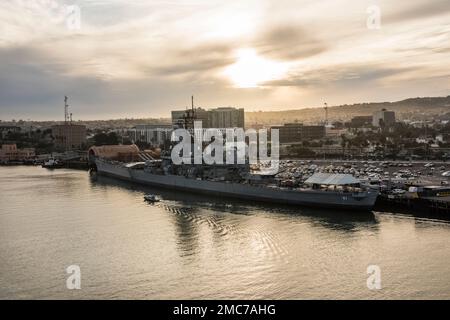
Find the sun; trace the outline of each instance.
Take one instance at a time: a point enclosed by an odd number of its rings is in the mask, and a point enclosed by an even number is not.
[[[254,88],[265,82],[281,78],[287,71],[287,63],[273,61],[262,57],[257,54],[255,50],[251,49],[240,49],[236,51],[237,61],[226,68],[224,74],[233,82],[236,87],[243,88]]]

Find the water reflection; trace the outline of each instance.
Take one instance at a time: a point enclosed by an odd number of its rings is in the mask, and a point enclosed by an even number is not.
[[[173,223],[177,251],[184,264],[199,262],[202,256],[209,255],[222,256],[228,242],[233,243],[238,243],[242,252],[252,252],[257,260],[264,257],[260,265],[270,265],[270,261],[283,264],[287,262],[290,254],[295,254],[298,246],[293,239],[298,238],[308,242],[308,236],[295,235],[306,226],[317,229],[317,234],[330,239],[339,238],[343,241],[353,242],[358,240],[358,235],[362,232],[376,233],[378,229],[378,221],[372,212],[335,211],[328,209],[322,209],[263,203],[251,203],[229,198],[222,198],[156,188],[149,186],[135,184],[98,175],[91,183],[96,187],[107,188],[116,187],[144,195],[146,193],[161,195],[162,201],[148,206],[156,206],[169,214],[169,219]]]
[[[288,220],[301,218],[330,229],[343,230],[348,231],[357,230],[365,225],[367,227],[376,225],[377,221],[373,213],[362,211],[361,212],[304,207],[258,202],[252,202],[230,198],[226,198],[209,195],[207,196],[189,192],[179,191],[174,191],[167,189],[131,183],[104,176],[96,176],[90,180],[94,185],[106,188],[112,186],[117,186],[128,190],[161,195],[163,202],[162,208],[183,218],[192,221],[194,215],[203,209],[210,210],[217,212],[238,214],[239,215],[247,215],[254,214],[261,211],[266,214],[270,214],[279,219]],[[216,227],[217,221],[203,221],[210,225]]]

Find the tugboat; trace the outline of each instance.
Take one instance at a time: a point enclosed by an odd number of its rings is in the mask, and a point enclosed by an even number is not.
[[[52,158],[43,163],[42,166],[43,168],[52,169],[61,168],[65,165],[63,163],[56,159]]]

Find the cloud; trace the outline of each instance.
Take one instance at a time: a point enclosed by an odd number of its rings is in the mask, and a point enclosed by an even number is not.
[[[285,79],[276,81],[272,81],[264,84],[266,86],[288,86],[310,87],[331,86],[340,87],[347,86],[351,87],[360,84],[367,85],[371,85],[376,82],[381,82],[384,80],[406,73],[419,72],[421,68],[407,67],[388,67],[379,64],[367,65],[350,64],[348,65],[338,65],[333,68],[329,67],[296,73],[292,73]]]
[[[381,7],[383,14],[383,21],[386,23],[397,23],[420,19],[431,18],[429,17],[447,15],[450,10],[450,2],[447,0],[419,1],[408,1],[407,5],[399,7],[399,10],[392,12],[388,9],[383,11],[383,5]],[[386,5],[387,9],[390,7]]]
[[[219,43],[209,43],[189,48],[182,48],[169,53],[164,60],[163,65],[160,65],[149,68],[150,73],[162,76],[181,75],[205,72],[212,72],[217,69],[222,68],[233,63],[234,62],[233,51],[233,46],[229,44]]]
[[[258,39],[254,42],[254,47],[258,49],[260,53],[274,59],[287,60],[296,60],[312,56],[323,52],[327,49],[327,45],[311,36],[309,32],[301,28],[300,26],[285,25],[283,26],[277,26],[267,31]]]
[[[55,10],[48,6],[48,1],[9,0],[0,2],[0,113],[2,117],[59,117],[62,97],[67,93],[73,101],[75,115],[85,118],[99,117],[169,115],[170,108],[183,106],[193,93],[202,105],[210,106],[233,105],[259,109],[272,106],[299,107],[306,105],[321,105],[323,95],[331,96],[343,103],[372,99],[388,100],[415,94],[430,95],[448,90],[450,86],[445,76],[450,74],[450,13],[448,0],[413,0],[406,2],[378,0],[382,13],[382,29],[370,30],[366,28],[367,8],[374,1],[346,0],[265,0],[231,1],[207,0],[154,1],[96,0],[74,2],[81,7],[82,29],[74,31],[66,29],[64,21],[55,19]],[[269,61],[274,60],[290,67],[282,79],[267,82],[258,88],[235,89],[222,70],[236,62],[236,52],[246,48],[253,49],[259,57]],[[61,7],[70,1],[56,1]],[[25,7],[19,3],[34,4]]]

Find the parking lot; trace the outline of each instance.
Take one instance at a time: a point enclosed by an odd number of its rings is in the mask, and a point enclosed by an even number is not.
[[[398,186],[415,184],[420,185],[447,185],[450,180],[450,164],[442,162],[426,162],[422,161],[418,162],[370,161],[363,161],[315,160],[282,160],[280,163],[280,170],[277,176],[280,180],[293,179],[303,181],[316,172],[320,172],[350,174],[364,182],[374,184],[390,184]]]

